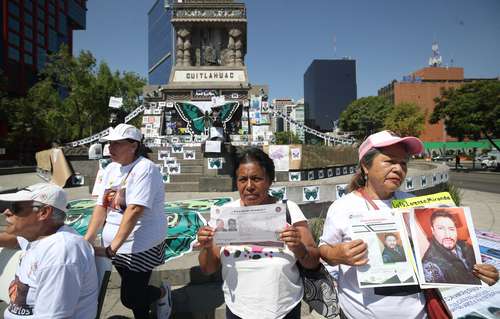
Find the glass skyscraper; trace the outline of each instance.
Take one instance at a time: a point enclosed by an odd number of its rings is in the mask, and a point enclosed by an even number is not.
[[[0,22],[2,26],[2,43],[0,49],[0,68],[6,77],[8,82],[7,90],[14,95],[24,95],[27,91],[37,80],[37,74],[45,65],[47,55],[57,51],[62,43],[66,43],[72,51],[73,30],[81,30],[86,28],[86,0],[2,0],[0,8]]]
[[[306,112],[306,125],[324,131],[331,131],[333,128],[333,122],[339,118],[341,112],[346,109],[349,104],[357,99],[356,68],[355,60],[347,59],[337,59],[333,60],[313,60],[304,75],[304,96]]]
[[[157,0],[148,13],[148,83],[151,85],[159,85],[168,83],[170,73],[173,63],[173,28],[171,23],[172,11],[170,8],[170,0]]]

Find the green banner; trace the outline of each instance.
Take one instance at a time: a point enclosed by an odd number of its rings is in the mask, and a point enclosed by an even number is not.
[[[233,200],[229,197],[221,197],[223,198],[206,199],[186,200],[166,202],[164,207],[164,211],[168,219],[168,229],[165,235],[167,240],[168,246],[165,252],[165,261],[181,256],[186,253],[191,251],[194,240],[195,241],[198,228],[207,223],[200,213],[209,213],[211,205],[220,206]],[[69,203],[71,207],[67,214],[66,224],[73,228],[83,236],[87,231],[93,209],[95,205],[95,200],[89,199],[74,200]]]

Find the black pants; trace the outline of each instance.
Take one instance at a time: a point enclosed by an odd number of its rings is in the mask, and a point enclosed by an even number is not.
[[[301,302],[300,302],[282,319],[300,319],[301,317]],[[226,305],[226,319],[242,319],[231,312],[230,310]]]
[[[136,272],[120,267],[115,267],[121,277],[121,301],[124,306],[132,310],[135,318],[138,319],[149,319],[149,308],[152,303],[160,298],[161,294],[160,288],[149,285],[149,280],[152,272]]]

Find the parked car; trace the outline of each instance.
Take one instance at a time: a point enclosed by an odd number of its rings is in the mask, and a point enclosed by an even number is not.
[[[476,162],[480,162],[480,163],[485,160],[489,159],[488,155],[487,154],[484,154],[477,156],[475,160]]]
[[[487,159],[484,159],[481,163],[481,167],[486,169],[495,170],[500,170],[500,151],[496,150],[487,153]]]
[[[455,156],[449,155],[439,155],[431,158],[432,161],[437,162],[447,162],[455,160]]]

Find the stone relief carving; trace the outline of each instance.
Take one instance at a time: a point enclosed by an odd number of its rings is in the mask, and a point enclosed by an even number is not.
[[[191,45],[190,32],[188,29],[182,28],[177,31],[176,54],[176,65],[181,66],[191,66]]]
[[[174,18],[192,18],[196,17],[201,18],[244,18],[246,15],[244,9],[231,9],[220,8],[216,9],[179,9],[174,11]]]
[[[227,64],[225,65],[232,66],[243,66],[243,56],[242,49],[243,51],[242,32],[239,28],[233,28],[228,31],[229,36],[228,45],[226,54],[226,58]]]

